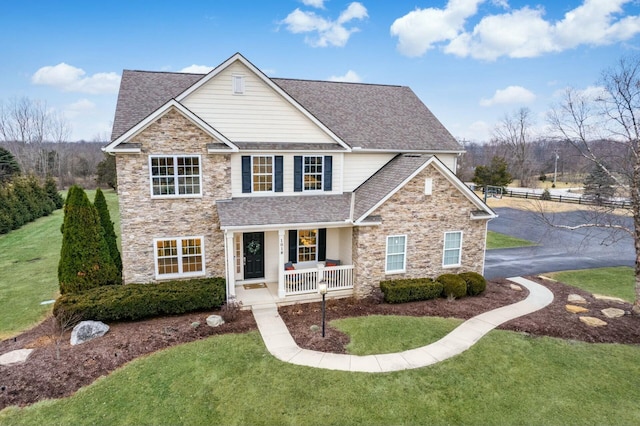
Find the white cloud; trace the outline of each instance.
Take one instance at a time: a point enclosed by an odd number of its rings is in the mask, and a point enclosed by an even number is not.
[[[307,6],[313,7],[321,9],[324,9],[324,0],[302,0],[302,3]]]
[[[65,108],[64,114],[66,118],[72,119],[84,114],[90,113],[96,109],[96,104],[93,102],[85,98],[83,98],[71,104]]]
[[[337,20],[330,20],[316,14],[315,12],[303,11],[297,8],[281,22],[287,26],[287,30],[295,34],[304,33],[311,33],[316,35],[305,37],[305,42],[314,47],[319,47],[336,46],[341,47],[345,45],[352,34],[360,30],[356,27],[347,28],[345,25],[354,20],[362,20],[368,17],[366,8],[360,2],[352,2],[348,6],[340,15]]]
[[[598,99],[602,99],[606,97],[606,91],[604,87],[600,86],[596,86],[590,85],[583,89],[572,89],[573,93],[585,99],[594,101]],[[564,88],[554,91],[552,97],[555,99],[563,99],[565,96],[568,88]]]
[[[504,89],[498,89],[492,98],[488,99],[481,98],[480,105],[486,107],[501,104],[524,104],[533,102],[536,98],[536,95],[524,87],[518,86],[509,86]]]
[[[184,73],[205,74],[209,73],[209,72],[214,68],[209,66],[192,64],[193,65],[191,65],[180,70],[179,72]]]
[[[354,71],[352,70],[348,70],[345,75],[339,76],[333,76],[329,77],[329,81],[341,82],[345,82],[358,83],[362,81],[361,77]]]
[[[55,87],[64,91],[85,93],[92,94],[110,94],[117,93],[120,82],[120,76],[114,72],[106,73],[97,73],[90,76],[86,76],[86,72],[82,69],[63,63],[53,66],[46,66],[41,68],[35,72],[31,79],[32,83],[38,85],[45,85]]]
[[[415,10],[396,20],[391,27],[391,34],[398,37],[398,50],[408,56],[422,56],[427,50],[437,47],[443,48],[444,52],[458,56],[487,60],[494,60],[502,56],[517,58],[528,58],[574,48],[581,45],[607,45],[627,40],[640,33],[640,16],[624,15],[623,6],[636,0],[584,0],[581,5],[565,13],[562,19],[554,21],[545,19],[545,8],[524,6],[518,9],[483,16],[472,29],[465,28],[467,21],[478,13],[478,6],[487,0],[450,0],[444,9],[429,8]],[[491,4],[502,9],[509,9],[505,0],[493,0]]]

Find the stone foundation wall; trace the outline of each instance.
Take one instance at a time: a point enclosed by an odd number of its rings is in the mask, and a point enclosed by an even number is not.
[[[231,197],[230,172],[230,156],[222,154],[207,154],[206,144],[214,142],[210,136],[201,130],[176,110],[171,110],[130,141],[141,144],[141,154],[117,154],[116,159],[121,221],[123,277],[125,283],[143,283],[155,281],[153,238],[204,236],[205,270],[206,276],[225,276],[224,237],[220,230],[215,201]],[[151,199],[149,159],[150,154],[201,155],[202,196],[195,198],[181,198]]]
[[[354,291],[357,297],[365,297],[378,287],[381,280],[407,278],[430,277],[434,278],[443,273],[456,273],[467,271],[483,272],[487,220],[470,220],[471,212],[477,209],[457,188],[432,165],[427,167],[372,214],[381,216],[383,225],[377,226],[355,227],[353,233],[352,246],[356,277]],[[386,238],[392,235],[406,235],[406,273],[385,274],[386,252]],[[461,267],[443,268],[444,233],[448,231],[463,231]],[[433,188],[432,195],[424,195],[425,180],[428,176],[433,179]]]

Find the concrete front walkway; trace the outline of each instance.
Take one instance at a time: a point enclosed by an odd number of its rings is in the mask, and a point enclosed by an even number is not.
[[[520,277],[508,279],[526,288],[531,292],[525,300],[484,313],[466,321],[440,340],[426,346],[397,353],[363,356],[327,353],[309,350],[298,347],[278,312],[276,304],[258,306],[252,309],[258,327],[267,348],[272,355],[282,361],[298,365],[335,370],[378,373],[418,368],[431,365],[459,354],[468,349],[491,330],[508,321],[544,308],[553,301],[553,293],[543,286]]]

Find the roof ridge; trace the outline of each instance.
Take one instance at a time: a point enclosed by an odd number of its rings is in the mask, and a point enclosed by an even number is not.
[[[357,82],[337,81],[326,80],[314,79],[288,78],[284,77],[268,77],[272,80],[281,80],[294,81],[311,82],[324,83],[339,84],[358,85],[371,86],[394,87],[398,88],[409,87],[404,85],[376,83]]]
[[[123,73],[126,72],[150,73],[159,74],[166,74],[187,75],[194,75],[203,76],[207,74],[199,73],[184,72],[174,71],[163,71],[143,70],[127,69],[123,69]]]

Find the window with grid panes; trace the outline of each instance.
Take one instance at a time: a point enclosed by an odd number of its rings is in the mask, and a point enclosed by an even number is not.
[[[150,171],[151,177],[152,195],[157,197],[166,196],[197,196],[201,195],[201,179],[200,156],[150,156]]]
[[[265,192],[273,190],[273,156],[252,156],[252,192]]]
[[[445,232],[444,241],[443,266],[459,266],[461,263],[462,231],[456,231],[454,232]]]
[[[204,252],[202,242],[202,237],[185,237],[187,238],[165,239],[156,239],[155,242],[156,273],[159,278],[167,278],[177,276],[192,276],[204,274]]]
[[[386,262],[385,269],[386,273],[400,272],[404,272],[406,268],[406,235],[397,235],[395,236],[387,236]]]
[[[309,191],[322,190],[323,168],[323,156],[304,156],[303,173],[303,187],[305,191]]]
[[[318,230],[298,230],[298,262],[317,261],[317,242]]]

